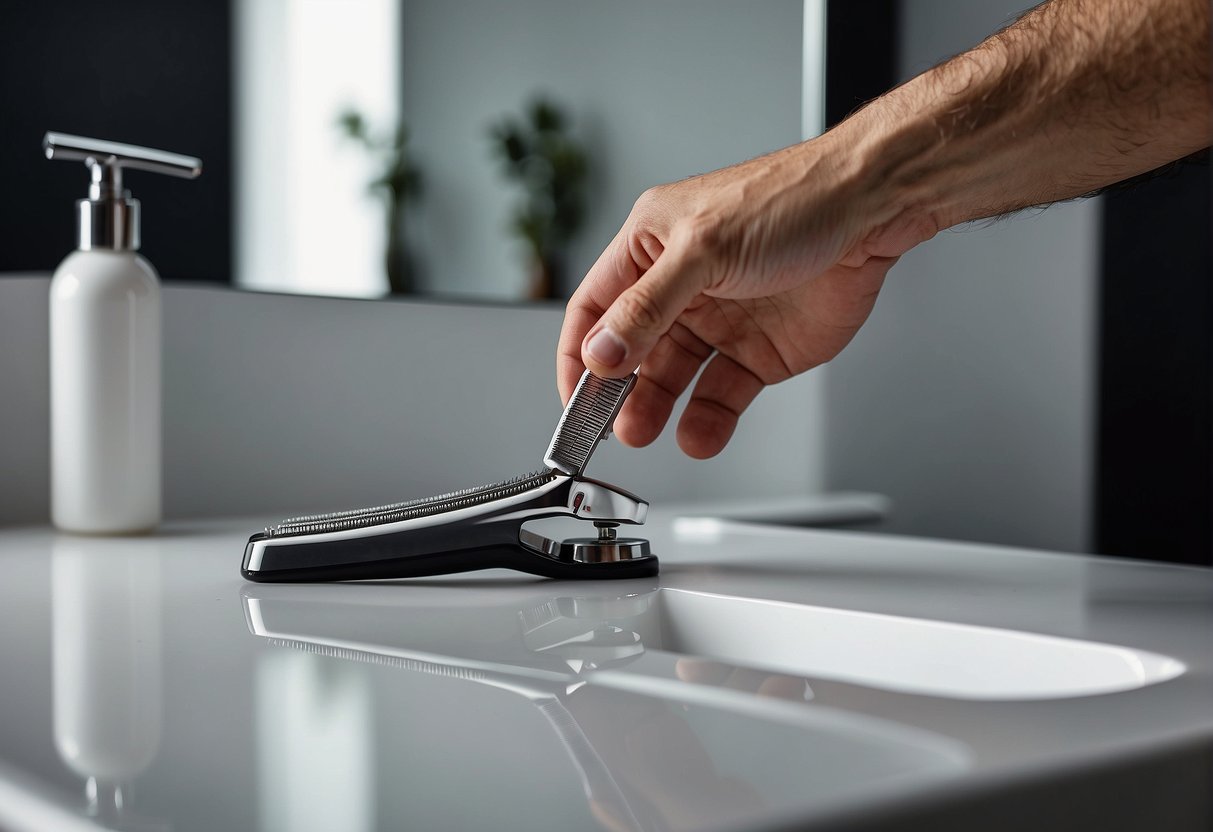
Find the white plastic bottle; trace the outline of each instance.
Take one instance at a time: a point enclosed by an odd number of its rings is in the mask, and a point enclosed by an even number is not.
[[[88,199],[78,201],[79,246],[55,271],[50,292],[51,436],[51,515],[55,527],[76,533],[115,534],[146,532],[155,528],[161,516],[161,323],[159,279],[153,267],[139,253],[139,204],[121,185],[122,168],[135,168],[192,177],[200,172],[201,162],[195,158],[50,132],[43,141],[47,158],[85,160],[93,175]]]

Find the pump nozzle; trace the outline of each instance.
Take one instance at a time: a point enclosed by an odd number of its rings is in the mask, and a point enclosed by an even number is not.
[[[48,131],[43,138],[43,149],[47,159],[56,160],[84,161],[90,170],[91,181],[88,198],[77,202],[80,250],[104,249],[137,250],[140,244],[139,201],[132,198],[129,191],[123,188],[122,169],[140,170],[191,179],[201,174],[202,160],[194,157],[126,144]]]

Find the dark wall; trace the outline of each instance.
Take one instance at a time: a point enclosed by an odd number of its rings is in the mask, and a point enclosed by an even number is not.
[[[1108,192],[1104,198],[1096,516],[1097,550],[1104,553],[1213,566],[1213,310],[1210,171],[1207,163],[1185,162],[1160,175]]]
[[[1094,472],[1096,549],[1100,553],[1213,566],[1213,284],[1213,199],[1207,153],[1111,190],[1104,195],[1098,328],[1097,452]],[[896,83],[897,0],[829,0],[827,34],[827,124],[832,125]]]
[[[45,160],[40,151],[43,132],[50,130],[128,142],[202,157],[204,174],[194,182],[132,171],[126,182],[143,205],[143,252],[167,280],[231,282],[231,13],[228,1],[162,2],[155,0],[39,0],[6,0],[0,6],[0,179],[5,193],[0,202],[0,271],[51,270],[75,245],[74,201],[86,195],[88,176],[84,164]]]
[[[827,0],[826,60],[826,127],[832,127],[869,101],[892,88],[897,83],[900,13],[898,0]]]

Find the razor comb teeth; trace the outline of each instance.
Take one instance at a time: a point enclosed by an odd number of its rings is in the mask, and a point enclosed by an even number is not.
[[[596,447],[607,434],[627,395],[635,384],[636,377],[634,373],[622,379],[601,378],[586,371],[580,380],[560,420],[544,458],[544,463],[551,468],[571,476],[580,475]]]
[[[550,470],[544,469],[504,481],[409,501],[367,508],[289,518],[264,530],[268,538],[341,531],[428,516],[484,503],[518,494],[552,481],[554,476]]]

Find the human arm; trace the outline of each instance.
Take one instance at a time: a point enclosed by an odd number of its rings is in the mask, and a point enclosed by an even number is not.
[[[603,375],[620,375],[640,364],[640,381],[615,426],[620,439],[638,446],[653,440],[670,416],[676,398],[707,363],[679,425],[678,442],[691,456],[710,456],[724,447],[742,411],[763,388],[829,360],[848,343],[871,309],[886,273],[900,254],[952,224],[1091,192],[1195,151],[1210,143],[1209,8],[1205,0],[1052,0],[977,47],[889,92],[824,136],[727,169],[647,191],[569,303],[559,349],[558,380],[566,400],[583,366]],[[622,357],[595,350],[615,343]]]

